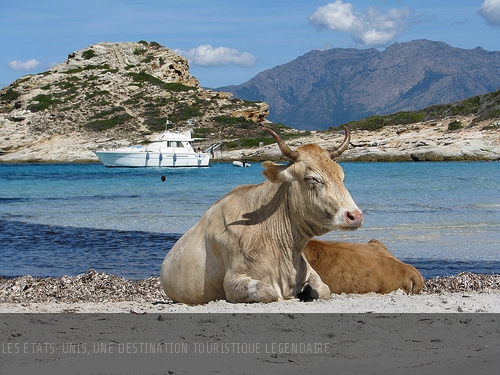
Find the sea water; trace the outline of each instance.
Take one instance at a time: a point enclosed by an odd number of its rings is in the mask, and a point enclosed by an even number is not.
[[[174,244],[203,214],[212,204],[238,185],[264,182],[258,162],[247,168],[237,168],[228,163],[215,163],[209,168],[107,168],[99,164],[0,164],[0,276],[9,277],[29,274],[33,276],[72,276],[86,272],[89,268],[133,279],[139,279],[158,275],[163,258]],[[354,200],[365,214],[362,228],[355,231],[333,231],[323,236],[325,240],[367,243],[372,237],[381,240],[396,257],[415,266],[426,277],[453,275],[463,271],[479,273],[500,273],[500,162],[397,163],[351,163],[341,163],[346,176],[345,183]]]

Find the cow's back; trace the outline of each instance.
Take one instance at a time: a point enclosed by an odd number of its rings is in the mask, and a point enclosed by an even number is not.
[[[406,264],[395,258],[385,246],[379,240],[372,240],[367,244],[344,242],[329,242],[312,239],[307,245],[304,251],[304,255],[310,264],[329,287],[333,294],[350,293],[367,293],[371,292],[388,293],[394,290],[402,289],[407,293],[419,293],[423,286],[423,280],[421,275],[413,266]]]

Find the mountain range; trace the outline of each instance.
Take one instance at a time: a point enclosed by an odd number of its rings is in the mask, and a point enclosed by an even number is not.
[[[338,48],[322,51],[316,50],[305,54],[290,62],[262,72],[243,84],[221,87],[214,90],[230,92],[239,99],[266,102],[269,106],[268,119],[275,123],[281,123],[296,129],[321,130],[370,116],[422,109],[431,105],[448,103],[497,90],[500,86],[500,51],[487,51],[479,47],[472,50],[456,48],[442,42],[425,40],[415,40],[407,43],[394,43],[382,51],[375,49],[348,49]]]

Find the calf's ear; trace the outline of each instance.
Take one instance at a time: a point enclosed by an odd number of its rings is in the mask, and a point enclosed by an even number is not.
[[[293,180],[292,176],[288,170],[289,164],[285,165],[279,164],[274,163],[270,161],[262,162],[262,166],[266,169],[262,173],[268,180],[274,183],[279,183],[287,181],[289,182]]]

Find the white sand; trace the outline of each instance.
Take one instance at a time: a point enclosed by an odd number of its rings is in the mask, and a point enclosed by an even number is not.
[[[373,313],[478,313],[500,313],[500,290],[494,290],[487,292],[462,292],[431,294],[407,295],[400,290],[386,295],[372,293],[361,295],[332,295],[329,301],[320,300],[309,302],[301,302],[297,300],[282,301],[274,303],[233,304],[223,301],[219,301],[197,306],[191,306],[183,304],[167,303],[162,301],[136,302],[62,303],[52,302],[22,304],[16,303],[0,303],[0,313],[58,313],[65,312],[88,313],[151,313]]]

